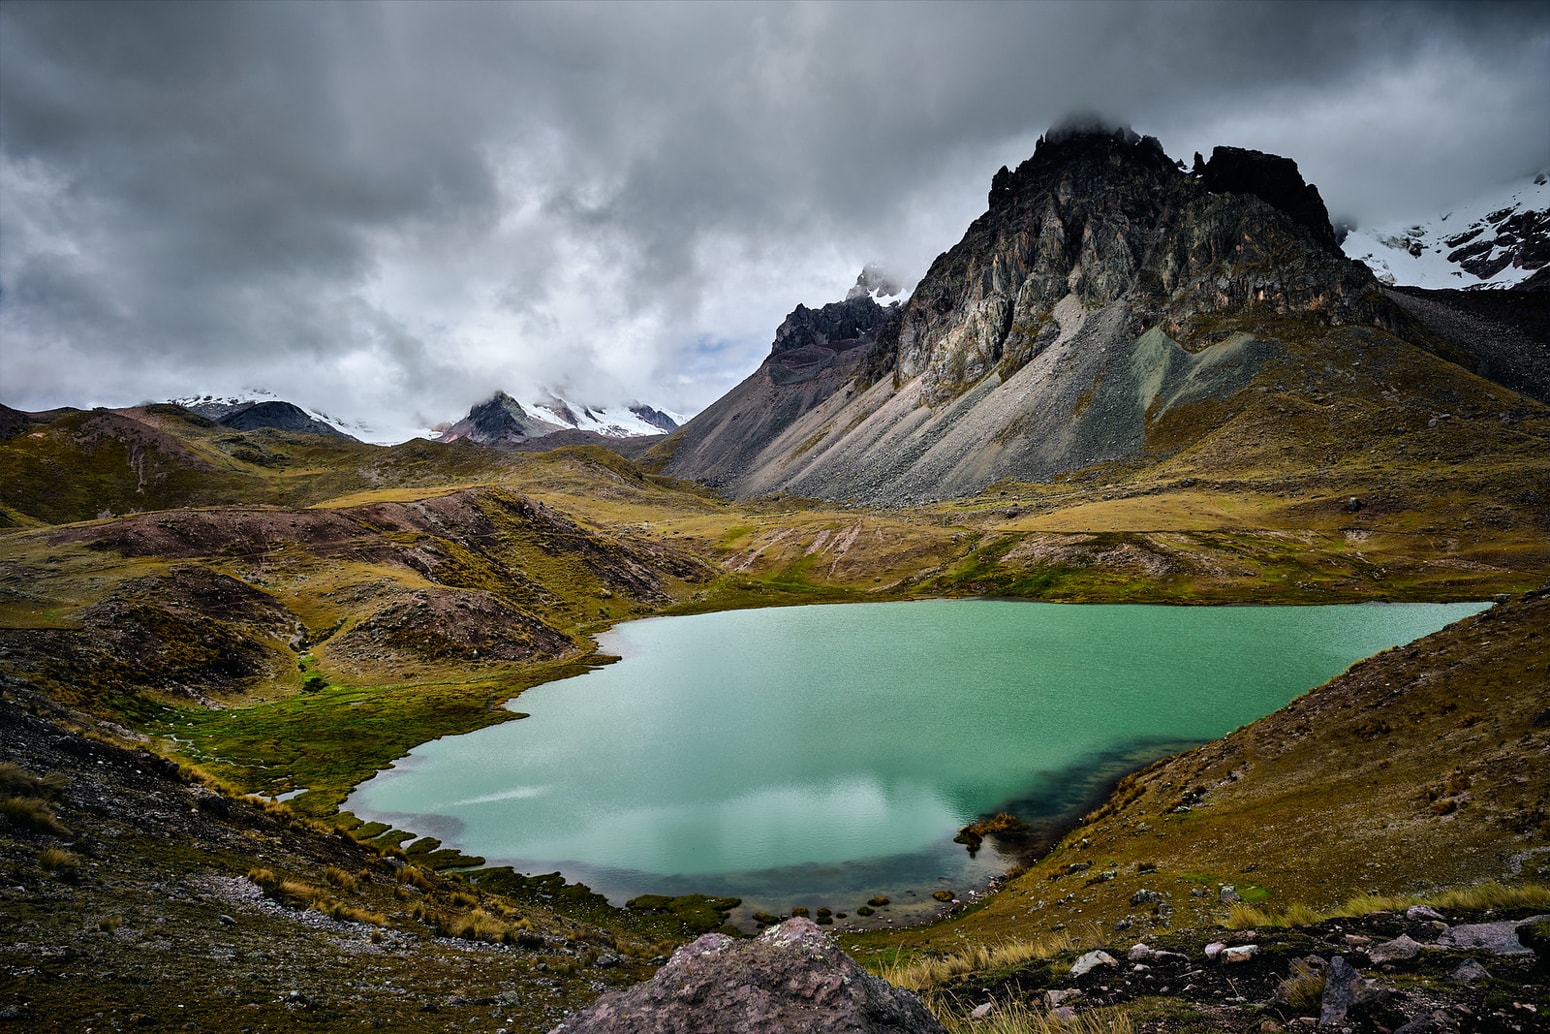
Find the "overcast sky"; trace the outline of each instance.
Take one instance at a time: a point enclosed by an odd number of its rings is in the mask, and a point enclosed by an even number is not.
[[[842,298],[865,262],[880,263],[911,284],[984,208],[991,174],[1030,155],[1040,132],[1072,112],[1093,112],[1157,137],[1175,158],[1229,143],[1293,156],[1337,216],[1368,224],[1424,215],[1550,165],[1550,3],[1469,4],[1039,3],[568,4],[428,3],[6,3],[0,14],[0,401],[19,408],[107,405],[253,387],[386,432],[454,419],[499,387],[520,395],[549,384],[582,403],[646,402],[687,412],[703,407],[757,367],[786,312]]]

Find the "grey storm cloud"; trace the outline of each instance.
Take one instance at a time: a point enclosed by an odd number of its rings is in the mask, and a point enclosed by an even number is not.
[[[636,399],[692,411],[751,371],[789,308],[838,299],[865,262],[879,262],[911,281],[982,211],[991,172],[1028,156],[1039,133],[1071,111],[1091,111],[1157,136],[1176,158],[1225,142],[1294,156],[1339,216],[1373,222],[1425,214],[1550,163],[1550,4],[1123,3],[952,4],[8,3],[0,8],[0,399],[14,406],[120,404],[195,392],[264,386],[304,404],[404,428],[453,417],[499,386],[518,392],[547,384],[599,405]]]

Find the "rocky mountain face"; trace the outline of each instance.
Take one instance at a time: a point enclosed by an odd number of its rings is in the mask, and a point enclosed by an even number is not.
[[[489,399],[472,407],[468,415],[439,434],[439,441],[449,442],[467,439],[478,444],[497,445],[519,442],[561,430],[560,424],[542,419],[530,413],[512,397],[503,391],[499,391]]]
[[[667,442],[665,473],[704,481],[740,495],[783,492],[894,504],[973,493],[1000,479],[1038,480],[1096,464],[1137,461],[1157,454],[1153,433],[1161,421],[1193,413],[1198,437],[1231,416],[1219,404],[1286,372],[1304,337],[1357,326],[1388,334],[1413,330],[1413,320],[1387,298],[1367,268],[1339,253],[1323,202],[1289,159],[1224,146],[1189,172],[1166,155],[1157,140],[1125,130],[1071,129],[1048,133],[1028,162],[993,177],[986,210],[956,246],[938,258],[907,301],[850,330],[851,310],[796,310],[783,326],[764,366]]]
[[[241,407],[217,419],[217,423],[242,431],[273,429],[297,432],[351,437],[327,423],[312,417],[295,405],[284,401],[264,401]]]
[[[878,348],[879,334],[898,317],[899,305],[880,306],[868,291],[813,310],[799,304],[777,330],[770,356],[754,374],[687,424],[669,441],[675,450],[668,472],[740,492],[743,473],[756,467],[772,444],[814,410],[836,398],[848,399],[858,379],[868,376],[868,360]]]

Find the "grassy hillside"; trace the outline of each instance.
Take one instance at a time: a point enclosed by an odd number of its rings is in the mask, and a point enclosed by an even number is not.
[[[304,958],[347,996],[292,967],[252,984],[259,1016],[311,1016],[324,1028],[371,1018],[439,1030],[502,1011],[515,1030],[538,1030],[602,985],[642,975],[672,943],[721,921],[713,901],[676,902],[655,913],[617,909],[555,880],[435,875],[468,860],[439,844],[337,814],[351,786],[423,741],[515,717],[499,706],[529,686],[601,663],[587,634],[629,617],[752,606],[973,594],[1060,600],[1200,602],[1485,599],[1550,583],[1550,411],[1480,382],[1479,395],[1451,401],[1445,418],[1420,401],[1372,417],[1268,391],[1195,444],[1163,420],[1150,462],[1085,470],[1049,483],[1001,483],[978,496],[909,509],[875,509],[778,496],[730,501],[589,446],[521,456],[417,442],[391,449],[273,432],[233,433],[165,409],[65,414],[0,443],[0,484],[0,686],[10,759],[40,778],[56,771],[78,789],[31,797],[0,824],[5,913],[22,936],[7,963],[23,967],[27,943],[80,952],[117,973],[159,941],[157,913],[195,950]],[[1546,600],[1514,601],[1407,651],[1386,653],[1254,727],[1135,775],[1056,850],[988,904],[941,926],[858,942],[865,959],[927,959],[976,946],[1148,927],[1161,913],[1129,902],[1142,889],[1169,903],[1169,927],[1278,920],[1290,909],[1329,909],[1357,893],[1415,894],[1492,879],[1545,879],[1545,780],[1528,761],[1545,752]],[[161,1020],[159,1000],[235,1001],[209,965],[193,954],[112,995],[53,978],[27,983],[31,1008],[84,1021],[122,1000]],[[135,821],[157,794],[185,797],[209,827]],[[102,754],[68,728],[194,766],[178,777],[139,755]],[[163,775],[104,812],[114,779]],[[1217,885],[1231,883],[1258,914],[1222,906]],[[281,810],[239,798],[306,790]],[[72,902],[71,922],[49,922],[59,902]],[[210,911],[242,913],[230,933]],[[310,1007],[283,998],[297,984]]]

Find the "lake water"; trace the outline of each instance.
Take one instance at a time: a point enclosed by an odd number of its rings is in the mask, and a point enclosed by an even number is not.
[[[951,838],[968,821],[1002,809],[1045,823],[1079,813],[1118,774],[1266,715],[1359,660],[1479,611],[1481,604],[1296,607],[1165,607],[942,600],[753,610],[628,622],[601,636],[601,647],[623,659],[582,676],[530,689],[511,705],[532,717],[429,743],[358,788],[346,808],[530,873],[560,871],[619,902],[636,894],[704,892],[742,897],[744,916],[759,908],[777,914],[799,905],[851,911],[875,893],[889,894],[900,916],[942,887],[963,894],[1011,864],[988,846],[974,858]]]

